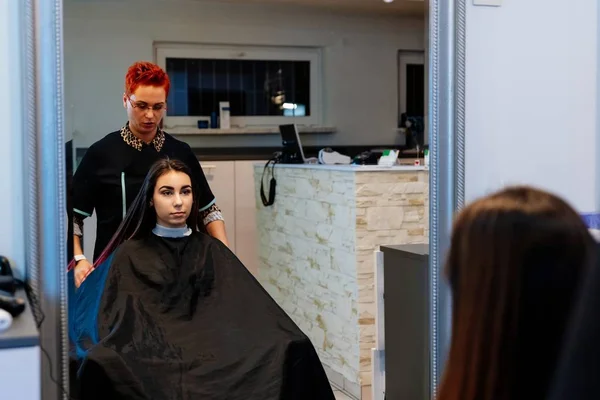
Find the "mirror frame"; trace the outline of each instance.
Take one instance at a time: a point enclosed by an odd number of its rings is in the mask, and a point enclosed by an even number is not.
[[[69,378],[67,294],[68,290],[66,268],[66,207],[64,131],[63,54],[63,0],[20,0],[19,5],[21,32],[21,53],[23,104],[23,132],[24,168],[26,180],[24,198],[26,206],[24,211],[26,264],[25,269],[25,281],[31,289],[29,296],[33,314],[39,327],[41,382],[41,398],[45,400],[68,399]]]
[[[467,0],[429,0],[429,94],[428,115],[430,146],[430,254],[429,261],[430,357],[430,398],[434,399],[438,389],[450,344],[452,303],[450,290],[443,273],[446,252],[449,248],[454,214],[463,207],[465,196],[465,90],[466,18]]]
[[[66,256],[66,217],[64,125],[63,58],[63,0],[22,0],[20,4],[22,31],[22,47],[25,171],[28,178],[24,195],[26,203],[26,280],[39,299],[44,320],[40,328],[40,342],[48,359],[41,358],[42,400],[66,399],[69,382],[68,335]],[[430,151],[430,262],[429,268],[430,340],[430,398],[434,398],[448,350],[451,330],[451,296],[442,274],[444,257],[449,246],[453,217],[456,211],[463,206],[465,181],[465,74],[466,0],[429,0],[428,127]]]

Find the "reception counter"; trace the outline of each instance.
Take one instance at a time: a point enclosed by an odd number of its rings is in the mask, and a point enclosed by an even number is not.
[[[371,382],[371,350],[375,345],[374,251],[381,245],[427,243],[429,234],[429,171],[422,167],[408,166],[385,167],[371,166],[331,166],[304,164],[300,165],[276,165],[274,171],[277,182],[275,203],[268,207],[263,206],[259,192],[264,165],[255,165],[255,177],[259,252],[258,279],[268,292],[310,338],[315,346],[332,382],[337,386],[358,398],[369,389]],[[265,175],[265,185],[271,177]]]

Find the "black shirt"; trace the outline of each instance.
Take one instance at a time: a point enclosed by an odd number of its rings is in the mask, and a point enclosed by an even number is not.
[[[144,179],[153,163],[161,158],[167,157],[184,162],[190,169],[200,194],[200,212],[214,205],[215,200],[198,160],[187,143],[178,140],[166,133],[159,131],[155,140],[148,145],[133,137],[127,126],[121,130],[113,132],[92,145],[85,154],[73,177],[73,210],[76,216],[90,217],[95,209],[97,217],[97,229],[94,250],[94,261],[100,255],[118,228],[127,210],[140,190]]]

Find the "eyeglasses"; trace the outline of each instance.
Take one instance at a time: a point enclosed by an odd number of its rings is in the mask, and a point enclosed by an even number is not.
[[[152,106],[151,106],[144,102],[140,101],[135,101],[135,102],[128,96],[127,98],[131,104],[132,108],[136,109],[142,112],[151,110],[155,112],[160,112],[166,110],[167,107],[165,103],[159,103]]]

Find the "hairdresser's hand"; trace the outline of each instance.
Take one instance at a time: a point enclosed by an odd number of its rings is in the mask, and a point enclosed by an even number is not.
[[[74,271],[75,285],[77,289],[89,274],[90,274],[93,268],[91,264],[85,259],[78,261],[75,267]]]

